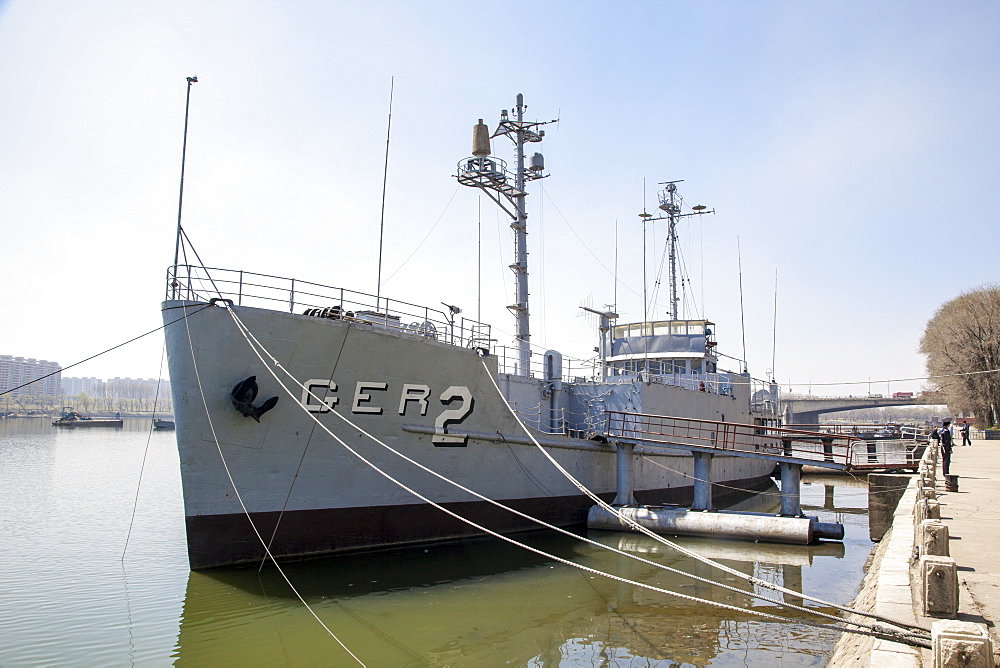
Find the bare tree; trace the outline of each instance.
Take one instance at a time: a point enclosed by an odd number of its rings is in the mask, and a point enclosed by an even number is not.
[[[992,427],[998,425],[998,406],[1000,402],[1000,378],[994,371],[1000,368],[1000,285],[988,285],[965,293],[941,306],[926,326],[920,345],[920,352],[926,355],[928,375],[936,377],[931,384],[942,392],[950,410],[975,413],[981,426]]]

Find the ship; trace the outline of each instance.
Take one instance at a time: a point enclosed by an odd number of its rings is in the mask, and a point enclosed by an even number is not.
[[[714,321],[679,317],[675,270],[676,222],[684,216],[705,214],[704,207],[685,210],[676,182],[668,182],[659,196],[661,215],[670,222],[671,298],[669,317],[622,324],[614,308],[588,309],[597,316],[598,356],[586,364],[553,350],[534,351],[530,337],[525,196],[530,182],[546,176],[542,154],[525,155],[527,145],[542,140],[545,122],[525,121],[522,95],[504,112],[492,134],[481,119],[473,130],[473,155],[460,161],[455,175],[460,184],[482,190],[511,217],[515,238],[516,302],[508,307],[517,322],[516,348],[499,345],[489,325],[466,317],[445,300],[439,309],[344,288],[243,270],[174,263],[167,271],[167,294],[162,306],[181,472],[189,563],[192,570],[460,539],[488,532],[511,534],[539,528],[532,518],[560,527],[583,526],[594,502],[580,486],[607,501],[665,504],[691,502],[693,461],[688,452],[629,446],[631,486],[622,500],[615,459],[621,452],[611,416],[671,416],[716,425],[779,427],[777,385],[751,377],[742,361],[734,372],[721,368]],[[719,501],[770,487],[773,461],[717,454],[711,471]],[[516,153],[513,167],[492,153],[492,139],[510,139]],[[186,239],[178,219],[178,246]]]
[[[163,418],[153,418],[153,429],[162,431],[175,430],[175,425],[174,421],[169,419]]]
[[[61,412],[60,417],[51,422],[53,426],[74,428],[97,427],[106,427],[121,428],[123,425],[123,421],[118,414],[113,418],[96,418],[76,411],[71,407],[64,407]]]

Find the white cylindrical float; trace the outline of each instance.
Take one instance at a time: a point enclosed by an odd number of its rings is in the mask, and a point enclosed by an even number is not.
[[[816,522],[812,517],[789,517],[761,514],[730,513],[717,511],[709,512],[673,507],[645,506],[621,506],[615,508],[626,518],[657,533],[678,535],[711,536],[776,543],[807,544],[818,538],[837,538],[835,528],[839,528],[839,538],[843,537],[843,526]],[[588,528],[617,531],[631,530],[630,526],[619,517],[599,506],[593,506],[588,513]]]

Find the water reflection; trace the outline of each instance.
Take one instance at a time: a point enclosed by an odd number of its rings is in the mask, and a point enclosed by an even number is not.
[[[60,430],[41,420],[0,420],[0,499],[5,531],[0,554],[11,567],[0,573],[0,624],[5,632],[0,648],[0,665],[163,664],[171,660],[190,665],[351,665],[351,661],[314,620],[270,566],[257,578],[256,568],[190,574],[187,568],[178,458],[173,432],[149,432],[149,420],[126,420],[124,430]],[[598,663],[641,665],[821,665],[833,644],[833,635],[798,624],[777,624],[637,588],[571,568],[495,540],[481,541],[288,564],[289,576],[318,614],[368,665],[591,665]],[[802,497],[808,513],[830,522],[842,517],[847,533],[846,542],[807,546],[685,539],[684,544],[743,572],[785,584],[842,604],[854,596],[870,546],[864,510],[867,499],[862,480],[804,477]],[[575,562],[668,589],[756,610],[779,610],[772,604],[691,581],[566,538],[533,534],[532,544]],[[748,585],[689,560],[640,535],[593,532],[595,538],[652,560],[747,589]],[[774,487],[738,505],[746,511],[775,512],[780,498]],[[121,558],[128,532],[132,531],[124,566]]]
[[[319,617],[368,665],[521,665],[540,666],[627,662],[643,665],[774,665],[821,665],[836,634],[797,623],[784,624],[648,590],[558,563],[493,538],[288,564],[285,572]],[[190,573],[175,655],[178,664],[240,663],[348,665],[352,662],[307,612],[272,565],[255,568]],[[773,612],[798,620],[807,615],[753,597],[748,583],[677,553],[644,535],[589,531],[589,538],[647,559],[743,589],[738,593],[687,578],[566,537],[544,533],[520,537],[535,547],[596,570],[730,606]],[[846,551],[842,542],[804,546],[683,538],[679,542],[742,573],[845,603],[855,592],[868,549]],[[819,514],[840,514],[841,479],[803,484],[803,491],[822,501]],[[760,513],[778,502],[776,496],[757,497],[748,505]],[[849,486],[842,498],[849,504],[854,502]],[[800,597],[789,596],[787,602],[802,606]],[[768,597],[783,600],[781,593],[766,591]],[[827,496],[835,505],[826,509]]]

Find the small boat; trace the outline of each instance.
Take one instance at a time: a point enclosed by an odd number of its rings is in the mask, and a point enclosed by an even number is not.
[[[153,428],[156,430],[175,430],[175,424],[173,420],[169,420],[160,418],[153,418]]]
[[[53,426],[62,427],[115,427],[119,428],[123,426],[123,421],[118,415],[114,418],[94,418],[75,411],[70,407],[64,407],[60,416],[52,422]]]

